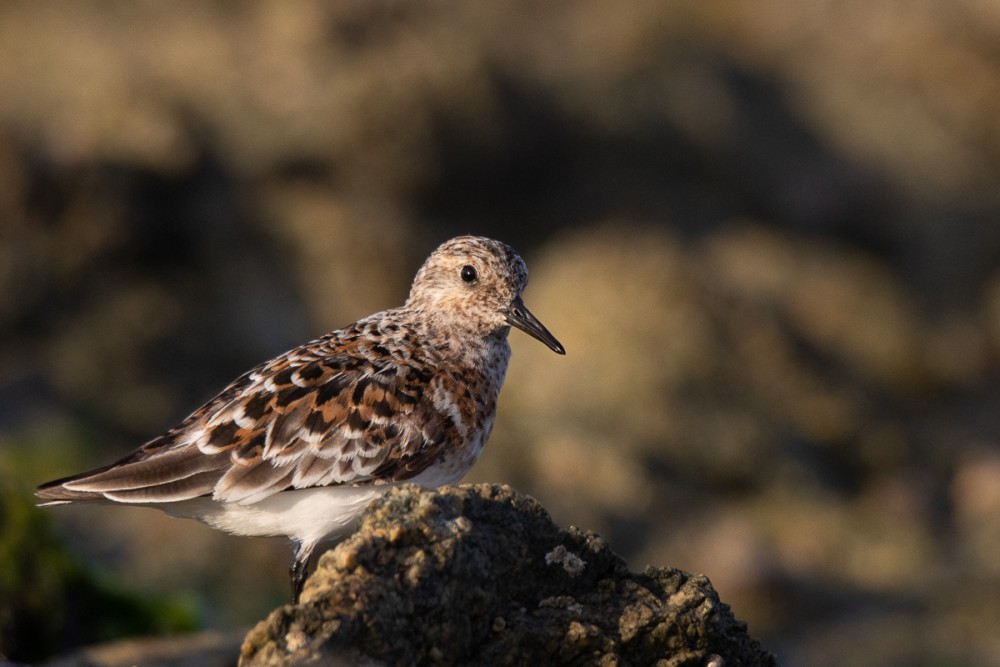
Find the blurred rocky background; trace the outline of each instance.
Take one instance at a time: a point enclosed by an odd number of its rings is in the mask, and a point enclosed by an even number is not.
[[[541,500],[559,524],[598,530],[639,571],[648,563],[704,573],[754,635],[788,665],[992,665],[1000,663],[1000,44],[1000,11],[988,0],[514,2],[171,2],[7,0],[0,10],[0,655],[32,663],[86,644],[134,635],[247,628],[286,598],[287,544],[231,537],[148,510],[93,507],[34,510],[30,493],[37,483],[112,460],[169,427],[245,369],[294,345],[404,299],[413,272],[433,246],[460,232],[496,235],[523,251],[533,275],[525,301],[569,350],[565,359],[515,331],[514,356],[493,439],[469,480],[507,482]]]

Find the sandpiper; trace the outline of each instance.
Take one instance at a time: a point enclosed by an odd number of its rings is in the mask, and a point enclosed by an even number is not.
[[[561,355],[565,348],[526,308],[521,297],[528,275],[524,261],[509,245],[483,237],[461,236],[439,246],[419,269],[405,305],[368,316],[251,369],[173,428],[111,465],[43,484],[35,492],[48,506],[89,500],[158,508],[173,516],[193,518],[230,533],[252,536],[287,536],[294,542],[290,573],[293,604],[299,601],[311,554],[318,543],[342,538],[353,531],[367,503],[396,484],[410,481],[430,488],[458,482],[478,459],[492,429],[498,397],[510,358],[508,335],[511,325],[523,330]]]

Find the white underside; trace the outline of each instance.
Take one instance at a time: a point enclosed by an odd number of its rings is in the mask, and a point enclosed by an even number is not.
[[[285,491],[272,495],[255,504],[224,503],[205,497],[155,506],[171,516],[196,519],[220,530],[242,536],[286,536],[305,545],[313,545],[325,539],[335,539],[345,536],[354,530],[363,511],[372,500],[390,489],[391,485],[358,487],[350,486],[338,486]]]
[[[281,491],[251,504],[218,501],[206,496],[183,501],[148,505],[162,510],[171,516],[196,519],[210,526],[233,534],[247,536],[287,536],[308,548],[322,541],[340,539],[354,531],[364,510],[372,500],[394,488],[395,484],[356,486],[333,486]],[[457,483],[465,471],[458,471],[432,466],[419,475],[408,481],[428,488]]]

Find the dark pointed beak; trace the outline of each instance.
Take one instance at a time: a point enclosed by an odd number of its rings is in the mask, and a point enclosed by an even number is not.
[[[547,345],[552,350],[560,354],[565,354],[565,348],[525,306],[519,295],[512,303],[505,315],[507,323],[521,330]]]

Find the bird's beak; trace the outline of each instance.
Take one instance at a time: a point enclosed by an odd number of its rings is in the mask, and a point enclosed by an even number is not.
[[[525,306],[521,297],[517,296],[505,314],[507,323],[521,330],[547,345],[552,350],[560,354],[565,354],[565,348]]]

